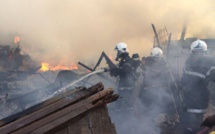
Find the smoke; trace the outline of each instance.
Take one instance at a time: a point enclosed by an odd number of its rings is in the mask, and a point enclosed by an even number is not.
[[[180,33],[184,22],[188,17],[188,22],[187,37],[196,36],[199,38],[214,38],[215,21],[214,0],[192,0],[188,1],[184,0],[164,0],[166,1],[158,0],[147,1],[145,0],[137,0],[133,1],[127,0],[120,1],[108,0],[99,1],[95,0],[66,0],[62,1],[56,0],[15,0],[1,0],[0,11],[0,44],[13,44],[13,36],[20,36],[21,40],[20,45],[28,51],[32,57],[40,61],[46,61],[55,64],[62,63],[66,63],[70,64],[79,61],[95,61],[103,51],[110,55],[115,56],[114,49],[116,43],[121,42],[126,42],[128,45],[130,53],[139,53],[141,56],[148,55],[153,43],[153,37],[154,35],[151,27],[151,23],[154,23],[157,29],[161,29],[166,26],[169,32],[173,34],[171,39],[179,39]]]
[[[124,42],[128,44],[130,54],[138,53],[142,56],[149,55],[153,42],[154,33],[151,27],[151,23],[155,24],[157,30],[162,29],[165,27],[172,33],[172,39],[174,40],[179,39],[184,21],[187,20],[187,32],[186,37],[209,38],[214,38],[215,34],[213,29],[215,28],[215,4],[214,0],[164,0],[132,0],[104,0],[100,1],[96,0],[26,0],[0,0],[0,44],[8,44],[13,45],[13,40],[14,36],[18,36],[21,38],[20,47],[25,49],[33,58],[41,62],[48,62],[54,64],[71,64],[78,61],[94,63],[100,55],[102,51],[105,51],[108,55],[115,56],[114,48],[117,42]],[[127,130],[131,126],[141,133],[144,125],[144,121],[138,121],[136,117],[131,116],[131,118],[125,115],[124,117],[128,117],[127,121],[122,125],[116,121],[117,128],[119,126],[128,128],[119,131]]]

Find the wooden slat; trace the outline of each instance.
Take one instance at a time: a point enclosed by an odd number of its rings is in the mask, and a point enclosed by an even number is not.
[[[78,100],[80,100],[88,97],[94,93],[103,89],[103,86],[100,86],[100,88],[96,87],[97,88],[92,88],[89,90],[82,90],[76,93],[77,94],[72,94],[72,96],[69,96],[57,102],[51,104],[46,107],[43,108],[33,113],[11,123],[0,128],[0,132],[3,133],[8,133],[20,128],[24,126],[41,118],[49,114],[54,112],[54,111],[58,110],[63,107],[64,107],[69,104],[72,104]]]
[[[91,104],[87,104],[87,106],[85,105],[87,107],[84,107],[84,106],[71,112],[70,113],[63,116],[64,117],[59,118],[56,120],[37,129],[31,132],[31,134],[41,134],[51,130],[56,127],[64,123],[77,116],[93,108],[95,108],[95,105]],[[89,129],[82,129],[82,133],[90,132],[89,131]],[[100,101],[97,103],[105,103],[101,101]]]
[[[91,103],[113,92],[113,89],[106,89],[92,96],[74,104],[63,109],[46,117],[42,118],[42,119],[31,124],[14,132],[14,134],[24,134],[29,133],[36,129],[38,129],[35,133],[38,131],[39,131],[38,133],[41,133],[41,131],[48,131],[48,130],[52,129],[65,122],[69,120],[94,107],[103,103],[99,102],[94,105]],[[97,96],[98,96],[98,98],[94,97]],[[42,132],[43,133],[45,132]]]
[[[61,126],[60,128],[55,128],[52,130],[46,133],[47,134],[54,134],[57,132],[61,131],[61,129],[66,128],[68,129],[68,134],[116,134],[116,130],[114,124],[112,124],[111,120],[108,114],[107,106],[105,105],[91,110],[89,111],[84,115],[83,115],[77,119],[69,121],[69,123],[67,123],[63,124],[64,127]]]
[[[91,134],[91,132],[88,125],[88,116],[87,119],[83,117],[87,116],[87,114],[85,114],[80,120],[75,122],[76,126],[75,124],[76,128],[73,127],[72,129],[73,124],[72,126],[71,124],[68,128],[68,133],[71,134],[75,134],[77,131],[77,134]]]
[[[110,118],[107,111],[108,111],[106,106],[103,106],[105,107],[95,109],[95,110],[92,111],[94,112],[90,112],[88,116],[89,116],[89,125],[88,123],[89,128],[93,134],[116,134],[115,128],[111,122]]]
[[[0,120],[0,126],[2,126],[19,118],[23,116],[31,113],[39,109],[51,104],[52,103],[53,103],[61,99],[67,94],[68,94],[68,95],[76,92],[80,90],[83,90],[81,89],[74,89],[73,91],[69,91],[65,93],[62,95],[57,96],[50,99],[44,102],[40,103],[25,110],[17,113],[8,117],[4,118],[5,119]],[[16,100],[11,101],[14,102],[16,102]]]
[[[72,123],[72,126],[71,123],[68,127],[68,134],[81,134],[81,132],[80,125],[82,126],[84,124],[80,124],[82,122],[79,121],[75,121],[77,122]],[[82,119],[84,118],[80,119],[80,120],[84,120]]]
[[[60,131],[53,133],[56,134],[69,134],[68,131],[67,127],[63,129],[61,129]],[[74,134],[75,134],[75,133],[74,132]]]

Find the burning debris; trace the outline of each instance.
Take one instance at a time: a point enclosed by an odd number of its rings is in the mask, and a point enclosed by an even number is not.
[[[42,64],[42,68],[38,67],[36,71],[30,73],[26,71],[14,70],[15,71],[4,72],[6,75],[12,73],[10,74],[14,74],[14,77],[9,79],[2,78],[2,80],[0,84],[2,88],[1,91],[2,96],[0,101],[1,105],[1,113],[0,117],[1,119],[17,113],[22,111],[46,100],[51,98],[64,92],[69,88],[77,86],[83,86],[88,81],[83,81],[92,75],[107,71],[105,69],[97,70],[96,70],[91,73],[79,74],[73,71],[71,70],[78,69],[77,68],[75,64],[69,71],[69,68],[64,68],[60,71],[55,71],[55,69],[62,69],[62,66],[57,66],[60,68],[50,68],[50,66],[46,66],[49,68],[48,71],[44,70],[42,70],[46,72],[39,72],[39,69],[44,69]],[[26,77],[21,77],[23,75]],[[20,49],[19,47],[19,51],[21,51]],[[82,84],[79,83],[83,82]]]
[[[75,64],[73,64],[69,66],[60,65],[52,66],[48,63],[46,62],[42,62],[41,65],[41,67],[39,71],[43,71],[43,72],[51,70],[51,71],[66,70],[78,70],[78,66]]]

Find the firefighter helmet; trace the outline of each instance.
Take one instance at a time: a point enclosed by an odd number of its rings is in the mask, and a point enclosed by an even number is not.
[[[152,49],[151,54],[152,57],[163,57],[163,51],[158,47],[156,47]]]
[[[207,44],[203,41],[198,39],[198,40],[195,41],[191,44],[190,49],[191,52],[195,51],[199,52],[203,52],[207,51]]]
[[[118,43],[115,48],[115,50],[116,50],[121,53],[128,53],[128,51],[127,44],[123,43]]]

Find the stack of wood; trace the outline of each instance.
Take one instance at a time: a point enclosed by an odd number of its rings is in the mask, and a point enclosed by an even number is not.
[[[108,115],[107,108],[106,104],[111,102],[117,100],[118,96],[117,94],[114,94],[114,89],[110,88],[104,90],[104,87],[102,83],[99,83],[89,88],[84,87],[73,89],[52,98],[44,102],[11,116],[1,120],[0,123],[0,133],[3,134],[11,133],[14,134],[25,134],[29,133],[38,134],[48,133],[53,134],[86,134],[90,133],[97,134],[116,134],[115,128],[110,119]]]

